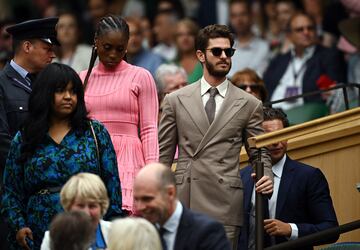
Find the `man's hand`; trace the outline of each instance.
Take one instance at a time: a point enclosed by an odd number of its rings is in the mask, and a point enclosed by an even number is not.
[[[264,222],[264,230],[271,236],[279,236],[290,237],[291,235],[292,229],[290,225],[290,224],[282,222],[282,221],[275,219],[265,219]]]
[[[271,194],[273,191],[273,183],[269,176],[263,176],[257,183],[256,181],[255,188],[256,192],[264,194]],[[256,179],[256,175],[257,174],[253,173],[251,175],[254,180]]]
[[[26,241],[26,237],[31,238],[29,239],[33,240],[32,232],[30,228],[26,227],[22,228],[16,233],[16,240],[20,246],[22,246],[23,249],[30,250],[30,246],[27,245]]]

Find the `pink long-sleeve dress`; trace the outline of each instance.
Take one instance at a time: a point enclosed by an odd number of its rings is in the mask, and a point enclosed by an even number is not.
[[[91,117],[101,121],[105,126],[109,132],[116,152],[119,172],[122,190],[122,199],[123,209],[134,212],[133,203],[133,196],[132,192],[133,188],[134,178],[137,172],[147,163],[158,161],[159,153],[157,131],[158,103],[156,86],[150,73],[144,69],[123,61],[113,70],[107,70],[101,62],[94,67],[90,76],[85,95],[86,106]],[[80,73],[81,80],[84,80],[87,70]]]

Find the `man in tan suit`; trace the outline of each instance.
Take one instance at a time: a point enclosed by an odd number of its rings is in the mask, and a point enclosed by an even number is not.
[[[223,25],[209,25],[200,31],[196,40],[197,56],[203,67],[204,75],[200,80],[166,96],[163,105],[163,114],[160,122],[159,131],[160,161],[168,166],[172,164],[177,145],[179,154],[175,173],[176,183],[180,201],[187,207],[196,211],[205,213],[223,223],[228,237],[232,244],[232,248],[236,250],[239,232],[243,219],[243,189],[239,171],[239,155],[241,147],[244,143],[252,164],[257,160],[259,151],[247,148],[247,138],[264,133],[261,124],[263,122],[262,103],[233,84],[225,78],[231,67],[231,57],[234,53],[232,36],[228,27]],[[258,181],[256,191],[264,193],[272,193],[271,159],[266,149],[261,149],[261,159],[265,166],[265,176]]]

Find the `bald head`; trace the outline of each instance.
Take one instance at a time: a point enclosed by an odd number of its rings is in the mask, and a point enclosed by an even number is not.
[[[175,186],[175,179],[173,174],[170,169],[164,165],[160,163],[150,163],[140,170],[135,179],[135,182],[150,183],[154,184],[158,188],[162,190],[164,190],[167,186],[171,185]]]
[[[170,169],[162,164],[158,163],[153,163],[147,165],[139,171],[135,179],[133,192],[135,207],[138,213],[151,222],[163,225],[172,214],[175,211],[177,199],[176,194],[176,189],[174,176]]]

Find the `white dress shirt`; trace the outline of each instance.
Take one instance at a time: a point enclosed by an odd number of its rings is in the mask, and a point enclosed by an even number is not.
[[[268,203],[269,207],[269,217],[272,219],[276,218],[276,209],[278,193],[281,179],[285,162],[287,157],[286,153],[281,160],[272,166],[272,170],[274,175],[273,192],[271,198]],[[289,223],[292,229],[291,236],[287,239],[293,240],[298,238],[298,229],[297,225],[293,223]],[[251,199],[251,204],[252,208],[255,208],[255,187],[254,187]],[[252,221],[251,219],[250,222]]]
[[[178,201],[177,200],[176,208],[174,212],[170,217],[165,223],[162,228],[166,229],[166,231],[163,236],[164,239],[168,250],[172,250],[174,249],[175,241],[177,233],[178,228],[183,210],[183,208],[182,204]]]
[[[227,79],[225,79],[221,84],[216,87],[219,93],[215,97],[215,99],[216,107],[214,119],[220,109],[226,95],[229,83]],[[203,104],[205,108],[205,106],[210,97],[210,92],[209,94],[208,90],[213,87],[206,81],[204,77],[202,77],[200,81],[201,85],[201,95]]]
[[[296,56],[293,47],[291,53],[291,59],[284,74],[280,80],[271,97],[271,101],[282,99],[286,97],[286,92],[289,87],[298,87],[298,95],[302,94],[303,79],[306,68],[306,64],[307,60],[313,56],[315,49],[315,45],[305,49],[303,56],[301,57]],[[275,108],[282,108],[283,110],[287,110],[304,104],[303,98],[299,98],[292,102],[283,102],[271,105]],[[295,78],[295,74],[297,75]]]

